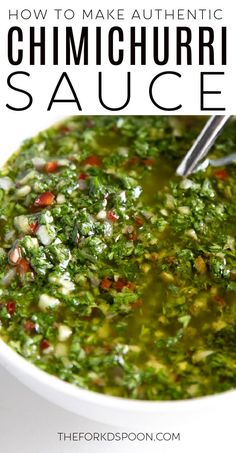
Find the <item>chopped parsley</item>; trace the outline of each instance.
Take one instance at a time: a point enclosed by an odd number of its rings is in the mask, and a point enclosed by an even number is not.
[[[2,338],[21,355],[42,369],[80,387],[112,395],[130,398],[154,400],[186,399],[225,391],[236,387],[236,165],[218,169],[210,168],[183,179],[175,176],[175,169],[202,127],[202,119],[162,117],[99,117],[71,117],[24,142],[19,151],[12,156],[0,172],[0,333]],[[235,120],[230,123],[212,151],[216,157],[233,152],[236,144],[236,127]]]

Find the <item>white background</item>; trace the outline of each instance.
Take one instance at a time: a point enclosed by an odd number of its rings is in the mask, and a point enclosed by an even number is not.
[[[63,444],[58,442],[56,432],[61,431],[105,431],[114,429],[74,415],[45,401],[31,392],[0,368],[0,453],[68,453],[78,451],[85,453],[96,452],[120,452],[124,453],[144,451],[170,453],[181,453],[207,451],[234,453],[236,449],[236,442],[233,434],[235,413],[218,413],[205,424],[199,419],[198,426],[193,426],[190,419],[188,426],[179,426],[183,438],[180,443],[151,445],[147,444],[93,444]],[[28,67],[26,63],[21,68],[8,66],[6,54],[6,33],[10,25],[16,25],[14,21],[8,22],[8,9],[43,8],[50,10],[54,8],[69,8],[73,9],[117,7],[124,8],[157,8],[157,1],[143,0],[123,0],[79,1],[71,0],[67,2],[60,0],[41,1],[25,0],[11,0],[0,5],[0,28],[0,121],[1,127],[0,150],[0,158],[18,146],[19,140],[49,124],[55,117],[79,113],[71,104],[57,104],[50,114],[46,112],[50,97],[62,71],[67,70],[70,74],[83,108],[83,114],[108,114],[99,104],[97,93],[97,68],[92,65],[88,68],[67,68],[63,66],[52,68]],[[236,102],[235,91],[236,69],[235,44],[236,40],[235,13],[235,4],[216,0],[192,1],[163,0],[158,2],[158,8],[224,8],[224,21],[219,21],[218,26],[228,25],[228,62],[222,96],[223,102],[227,108],[227,113],[236,113]],[[199,68],[182,67],[181,71],[183,75],[177,88],[174,83],[162,86],[159,100],[170,104],[174,101],[183,103],[183,109],[176,114],[199,114]],[[148,85],[159,69],[151,65],[144,68],[138,67],[132,71],[132,100],[129,107],[125,110],[124,114],[160,114],[148,99]],[[35,101],[29,111],[23,113],[11,112],[5,108],[5,104],[15,102],[16,98],[7,87],[6,80],[10,72],[21,69],[30,72],[32,77],[24,86],[30,89]],[[117,68],[110,68],[106,64],[102,69],[107,80],[106,87],[106,99],[115,105],[122,99],[122,79],[128,69],[127,65]],[[30,25],[44,25],[48,27],[59,24],[51,20],[39,24],[37,21],[17,21],[18,25],[26,28]],[[213,25],[212,21],[199,24],[194,22],[188,23],[181,21],[180,25],[195,28],[199,25]],[[72,25],[87,25],[78,21],[61,21],[59,26]],[[101,25],[106,29],[117,24],[99,22],[95,25]],[[141,24],[149,26],[170,24],[153,21],[152,24]],[[175,65],[160,70],[178,70]],[[216,66],[213,70],[223,70]],[[177,24],[171,21],[172,26]],[[118,25],[124,26],[122,22]]]

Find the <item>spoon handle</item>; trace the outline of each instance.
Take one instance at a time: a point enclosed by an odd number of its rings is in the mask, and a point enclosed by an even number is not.
[[[207,122],[205,126],[190,149],[181,162],[176,171],[177,174],[181,176],[186,176],[192,173],[199,162],[209,151],[215,142],[218,136],[224,127],[231,117],[231,115],[217,115],[211,117]]]

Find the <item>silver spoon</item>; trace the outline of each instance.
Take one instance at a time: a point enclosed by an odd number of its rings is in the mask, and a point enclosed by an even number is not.
[[[205,159],[203,162],[196,166],[192,173],[194,173],[201,170],[205,170],[208,166],[216,167],[220,167],[230,165],[228,164],[236,163],[236,152],[222,158],[216,159]]]
[[[215,142],[220,133],[231,117],[231,115],[217,115],[211,117],[207,122],[205,126],[190,149],[181,162],[176,171],[177,174],[181,176],[187,176],[196,171],[204,169],[209,165],[218,166],[227,165],[236,160],[236,152],[224,158],[220,159],[213,160],[207,159],[199,165],[200,161],[206,156]]]

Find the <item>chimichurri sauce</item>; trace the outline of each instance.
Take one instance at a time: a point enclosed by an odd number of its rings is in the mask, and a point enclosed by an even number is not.
[[[210,168],[183,179],[175,176],[175,169],[197,135],[204,121],[198,118],[146,117],[111,117],[72,117],[25,141],[18,152],[10,158],[0,173],[0,315],[1,337],[17,352],[42,369],[80,387],[112,395],[131,398],[155,400],[185,399],[225,391],[236,387],[236,168],[233,164],[225,168]],[[232,121],[216,144],[212,154],[217,157],[236,150],[236,123]]]

